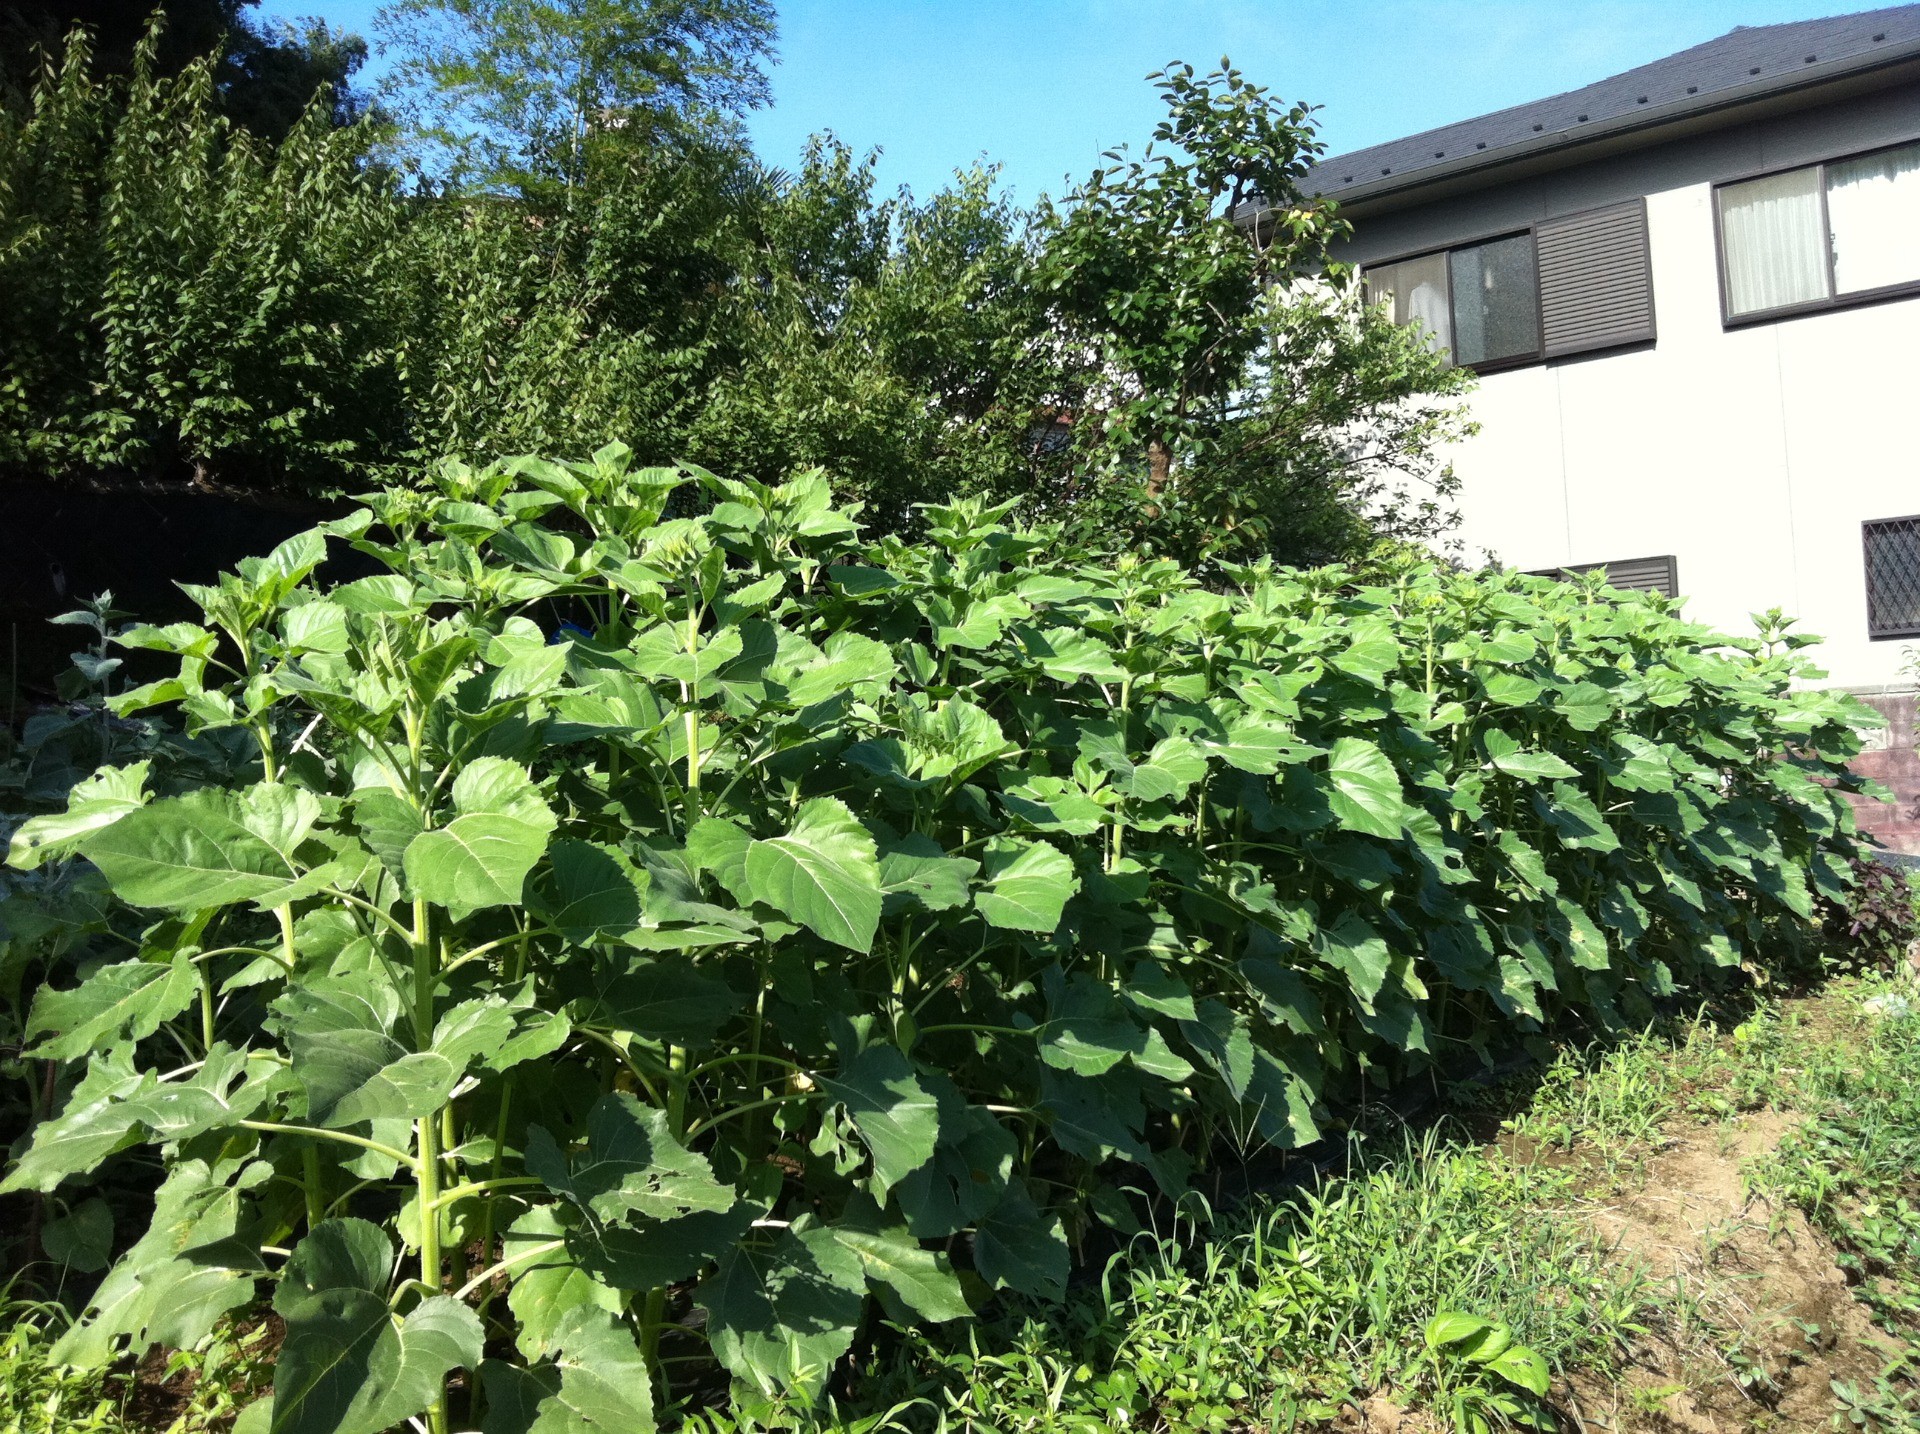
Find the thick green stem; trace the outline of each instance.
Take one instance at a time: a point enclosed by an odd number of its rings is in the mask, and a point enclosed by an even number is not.
[[[308,1227],[310,1231],[324,1220],[327,1207],[318,1144],[309,1143],[303,1152],[303,1171]]]
[[[648,1291],[644,1307],[640,1345],[644,1360],[655,1379],[657,1396],[665,1396],[664,1376],[659,1359],[659,1344],[665,1320],[667,1291],[663,1286]],[[669,1077],[667,1116],[669,1127],[676,1139],[684,1140],[686,1136],[685,1110],[687,1090],[690,1083],[690,1062],[686,1047],[675,1045],[668,1049]]]
[[[684,733],[687,746],[686,773],[687,827],[691,828],[701,817],[699,726],[697,706],[699,699],[698,681],[692,684],[682,683]],[[690,655],[698,652],[699,622],[695,598],[690,595],[686,625],[685,649]]]
[[[211,962],[198,965],[200,1006],[203,1042],[203,1053],[211,1051],[215,1041],[216,1017],[216,1006],[213,971]]]
[[[512,1183],[503,1176],[514,1082],[510,1072],[502,1080],[488,1180],[480,1183],[488,1187],[496,1187]],[[511,987],[519,982],[525,974],[530,934],[523,926],[517,947],[510,951],[503,975],[505,985]],[[495,1227],[495,1201],[488,1199],[483,1209],[479,1242],[479,1258],[483,1261],[491,1258]]]
[[[435,1113],[420,1117],[416,1123],[418,1162],[416,1171],[420,1224],[420,1283],[436,1292],[444,1288],[440,1236],[440,1200],[441,1114]],[[417,1051],[430,1048],[435,1025],[434,1000],[438,977],[435,945],[428,902],[416,897],[411,945],[414,963],[414,1020]],[[442,1381],[427,1412],[429,1434],[449,1434],[450,1421],[445,1385]]]

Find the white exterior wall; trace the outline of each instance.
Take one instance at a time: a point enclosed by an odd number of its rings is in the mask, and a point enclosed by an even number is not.
[[[1867,638],[1861,522],[1920,513],[1920,297],[1727,330],[1721,320],[1711,190],[1714,181],[1920,136],[1920,94],[1908,89],[1715,134],[1358,223],[1347,257],[1363,264],[1634,196],[1646,197],[1658,337],[1651,347],[1547,363],[1485,376],[1469,404],[1482,429],[1451,455],[1462,481],[1460,539],[1467,551],[1525,569],[1673,554],[1689,616],[1733,632],[1750,631],[1749,614],[1779,606],[1827,641],[1816,654],[1836,686],[1899,685],[1905,642]]]

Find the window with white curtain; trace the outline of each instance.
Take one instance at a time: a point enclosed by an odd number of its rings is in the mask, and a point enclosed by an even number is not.
[[[1426,331],[1434,348],[1448,350],[1456,363],[1477,365],[1538,356],[1540,348],[1536,271],[1532,234],[1524,234],[1370,267],[1363,274],[1369,302],[1391,302],[1394,322],[1404,325],[1416,324]]]
[[[1920,143],[1826,166],[1826,189],[1836,292],[1844,295],[1920,281]]]
[[[1720,186],[1716,191],[1727,318],[1734,319],[1835,305],[1849,298],[1920,284],[1920,142]]]
[[[1446,253],[1438,253],[1368,268],[1364,275],[1369,303],[1391,302],[1394,322],[1403,325],[1417,324],[1427,331],[1434,349],[1450,349],[1453,341]]]

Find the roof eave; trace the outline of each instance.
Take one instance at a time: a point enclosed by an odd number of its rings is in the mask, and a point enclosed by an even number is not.
[[[1551,131],[1502,148],[1479,151],[1397,175],[1382,176],[1318,195],[1333,200],[1350,216],[1400,207],[1427,191],[1459,192],[1503,181],[1518,167],[1533,173],[1584,161],[1596,146],[1612,150],[1655,141],[1662,130],[1685,131],[1716,127],[1739,119],[1736,112],[1803,95],[1806,91],[1832,87],[1836,99],[1863,89],[1880,88],[1882,84],[1859,82],[1896,79],[1883,73],[1909,66],[1920,70],[1920,38],[1879,50],[1766,77],[1703,97],[1675,101],[1573,128]]]

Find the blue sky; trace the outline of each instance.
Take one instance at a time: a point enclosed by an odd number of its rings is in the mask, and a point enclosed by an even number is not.
[[[809,134],[828,128],[858,148],[880,147],[882,184],[929,192],[982,155],[1003,165],[1003,179],[1023,202],[1045,190],[1059,194],[1114,144],[1144,142],[1159,114],[1146,74],[1177,58],[1208,69],[1225,53],[1249,76],[1287,98],[1318,102],[1323,135],[1334,150],[1352,149],[1569,89],[1745,25],[1806,18],[1864,7],[1837,0],[1469,0],[891,0],[780,0],[780,62],[773,74],[774,106],[749,122],[757,149],[768,163],[791,166]],[[369,35],[376,0],[263,0],[262,14],[313,15]]]

